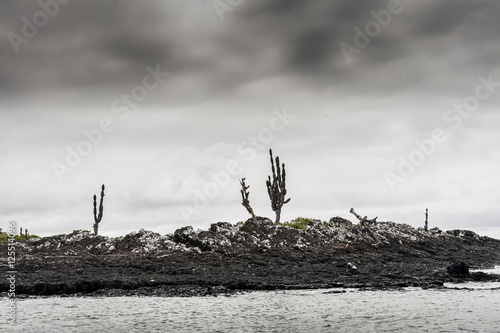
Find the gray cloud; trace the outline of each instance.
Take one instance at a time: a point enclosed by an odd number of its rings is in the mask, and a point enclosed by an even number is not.
[[[137,216],[143,217],[141,222],[164,232],[187,223],[203,228],[218,219],[243,220],[245,212],[239,202],[237,177],[246,176],[252,181],[254,207],[264,215],[271,214],[261,179],[267,175],[267,148],[273,147],[289,166],[292,201],[283,218],[312,215],[325,219],[337,213],[349,218],[347,211],[352,204],[369,214],[372,209],[389,219],[419,223],[424,206],[432,206],[443,226],[459,225],[474,227],[466,221],[473,215],[484,222],[484,230],[492,231],[500,215],[495,213],[496,191],[487,184],[500,182],[493,172],[500,164],[496,109],[500,102],[497,92],[485,101],[455,130],[442,118],[445,111],[474,93],[480,76],[498,78],[499,26],[497,1],[401,1],[403,8],[349,63],[339,47],[342,42],[354,45],[355,27],[362,29],[374,18],[371,12],[387,9],[388,1],[244,1],[219,19],[211,1],[178,1],[160,2],[104,1],[69,2],[15,54],[7,35],[10,31],[21,35],[23,20],[42,10],[38,1],[4,1],[0,3],[0,154],[4,193],[0,205],[3,219],[22,219],[31,231],[37,224],[47,225],[46,233],[63,232],[69,218],[75,229],[88,222],[88,198],[101,183],[109,184],[109,223],[102,229],[110,234],[138,228]],[[446,130],[449,138],[392,194],[383,177],[385,171],[397,172],[399,157],[407,158],[438,126]],[[232,158],[239,162],[241,170],[206,208],[186,222],[178,209],[192,204],[194,193],[213,181],[212,174],[223,171]],[[71,173],[64,174],[64,183],[58,182],[50,163],[64,161],[70,149],[87,139],[83,132],[97,129],[102,118],[109,118],[114,126]],[[145,75],[156,66],[171,74],[123,119],[112,110],[112,102],[140,86]],[[285,108],[296,116],[284,129],[265,137],[275,110]],[[241,142],[255,151],[253,155],[237,153]],[[468,205],[471,195],[481,196],[485,198]],[[79,207],[66,214],[64,207]],[[258,148],[249,144],[258,139]]]
[[[165,94],[171,103],[217,97],[222,98],[235,93],[235,89],[254,80],[272,76],[292,75],[293,80],[305,82],[314,89],[335,81],[339,87],[354,84],[366,93],[377,93],[384,89],[399,89],[425,83],[438,73],[431,71],[433,63],[440,66],[440,72],[455,77],[462,74],[444,62],[468,60],[467,68],[476,74],[487,65],[484,60],[474,64],[474,59],[460,59],[460,51],[481,34],[488,45],[497,38],[489,27],[497,26],[490,3],[446,2],[418,4],[403,2],[404,11],[393,19],[389,24],[356,59],[356,66],[348,67],[339,46],[341,42],[353,43],[355,26],[362,27],[372,19],[371,10],[379,11],[387,8],[386,1],[362,2],[319,3],[307,1],[245,2],[226,15],[231,20],[226,25],[208,18],[214,9],[210,6],[188,5],[177,2],[162,5],[147,3],[139,5],[129,2],[119,2],[115,5],[111,2],[72,3],[61,8],[59,13],[26,45],[21,45],[21,53],[14,57],[10,48],[3,49],[11,73],[0,76],[5,83],[19,81],[17,88],[21,90],[49,91],[53,89],[79,89],[90,97],[103,89],[110,91],[127,88],[124,84],[140,80],[146,66],[159,65],[176,75],[176,81]],[[28,17],[41,8],[35,3],[30,6],[14,4],[9,10],[14,12],[5,24],[4,31],[19,31],[21,27],[20,15]],[[385,72],[385,76],[365,69],[375,64]],[[183,81],[197,89],[195,93],[187,94]],[[494,53],[481,52],[494,65]],[[185,24],[186,19],[200,19],[189,25]],[[428,64],[421,64],[424,55]],[[38,61],[23,61],[29,58]]]

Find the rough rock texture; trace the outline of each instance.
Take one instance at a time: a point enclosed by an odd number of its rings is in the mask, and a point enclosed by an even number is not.
[[[276,227],[268,218],[258,217],[255,223],[251,218],[243,224],[233,225],[227,222],[213,223],[207,231],[196,231],[190,226],[176,230],[174,234],[163,235],[142,229],[122,237],[91,236],[84,232],[53,236],[18,243],[16,247],[16,294],[21,295],[144,295],[177,296],[212,295],[248,290],[260,290],[337,287],[370,288],[395,288],[408,286],[439,287],[448,281],[495,281],[500,277],[481,273],[465,274],[469,267],[490,267],[500,264],[500,241],[487,237],[482,237],[471,231],[455,230],[444,232],[436,228],[428,231],[392,222],[379,222],[366,226],[360,226],[340,217],[334,217],[328,222],[314,220],[303,230],[286,227]],[[0,294],[5,294],[9,287],[3,280],[0,284]]]
[[[450,276],[456,278],[466,278],[470,277],[469,266],[464,262],[456,262],[451,265],[447,267],[447,271]]]

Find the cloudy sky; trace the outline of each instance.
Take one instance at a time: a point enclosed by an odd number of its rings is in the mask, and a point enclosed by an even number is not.
[[[328,220],[335,215],[355,220],[348,210],[353,206],[360,215],[422,227],[428,207],[430,227],[471,229],[483,235],[500,238],[500,69],[499,2],[495,0],[351,1],[261,0],[82,1],[56,0],[27,1],[7,0],[0,2],[0,217],[4,231],[11,220],[39,235],[66,233],[76,229],[93,229],[92,197],[105,184],[104,214],[99,233],[113,237],[143,228],[166,234],[187,225],[204,230],[217,221],[239,222],[250,217],[241,203],[238,178],[245,177],[250,188],[250,202],[257,215],[274,218],[264,182],[270,172],[269,147],[286,165],[289,203],[283,207],[282,221],[302,216]]]

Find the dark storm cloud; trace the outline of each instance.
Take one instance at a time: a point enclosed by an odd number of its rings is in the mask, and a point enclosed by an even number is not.
[[[218,22],[212,4],[176,2],[161,3],[153,2],[102,1],[74,2],[61,6],[60,11],[27,45],[20,45],[19,55],[14,53],[6,36],[7,32],[20,33],[23,16],[28,18],[41,9],[37,2],[3,2],[0,6],[2,17],[1,29],[4,34],[0,57],[3,65],[0,74],[1,94],[45,91],[53,89],[86,91],[88,99],[95,94],[117,93],[130,88],[123,82],[138,82],[145,73],[145,67],[159,65],[176,76],[164,97],[172,103],[196,99],[230,96],[240,87],[255,80],[270,77],[288,76],[290,81],[302,82],[315,89],[333,84],[338,87],[356,84],[362,91],[375,93],[385,89],[401,89],[428,81],[427,74],[439,75],[454,72],[452,77],[463,73],[445,63],[448,57],[453,65],[453,52],[477,53],[487,61],[476,62],[475,57],[460,56],[456,64],[467,68],[475,75],[496,61],[498,21],[495,15],[498,3],[491,1],[470,2],[466,1],[414,2],[402,1],[403,13],[393,16],[392,20],[355,59],[354,65],[348,65],[339,45],[343,42],[354,44],[355,26],[362,28],[373,18],[371,12],[387,9],[388,1],[343,1],[337,2],[293,0],[243,2],[232,11],[225,13],[226,22]],[[374,66],[383,68],[386,77],[366,68]],[[441,62],[439,71],[431,70],[432,62]],[[397,79],[401,74],[407,76],[403,84]],[[428,63],[421,63],[420,58],[425,53]],[[484,39],[482,46],[475,44],[478,38]],[[366,84],[375,80],[378,84]]]
[[[466,1],[441,1],[433,2],[432,5],[422,6],[418,14],[414,19],[415,25],[415,32],[424,36],[438,37],[444,34],[448,34],[458,27],[469,24],[485,25],[484,23],[490,24],[489,20],[496,17],[495,13],[498,9],[498,2],[486,1],[478,1],[474,2]],[[481,33],[488,32],[487,30],[480,29]]]
[[[335,36],[334,32],[318,27],[318,28],[305,31],[301,31],[296,34],[291,41],[290,54],[287,60],[288,64],[292,70],[298,70],[316,73],[322,70],[326,67],[331,67],[332,59],[331,50],[335,45],[331,42],[335,40]]]
[[[473,4],[465,1],[419,2],[402,1],[403,12],[393,16],[392,21],[348,64],[339,46],[343,42],[354,44],[355,26],[364,29],[365,24],[374,19],[370,11],[386,10],[388,1],[259,1],[245,2],[225,14],[226,22],[219,22],[212,4],[176,2],[160,3],[110,2],[73,2],[60,8],[60,13],[15,55],[6,37],[2,42],[0,76],[1,93],[10,97],[27,93],[57,99],[65,93],[86,100],[102,99],[106,103],[140,83],[146,67],[158,64],[172,75],[160,94],[162,99],[149,99],[167,106],[196,103],[208,99],[237,98],[241,88],[256,81],[283,77],[282,91],[300,85],[305,91],[330,90],[368,96],[417,88],[424,94],[435,94],[438,84],[455,89],[456,82],[486,74],[497,61],[498,39],[494,32],[499,25],[491,7],[498,7],[489,0]],[[20,31],[23,16],[29,17],[40,8],[37,2],[1,4],[10,14],[2,23],[2,31]]]
[[[305,0],[275,0],[277,1],[255,2],[249,2],[245,4],[246,8],[242,12],[241,16],[246,17],[255,17],[263,15],[269,15],[278,17],[289,14],[293,11],[298,10],[302,10],[306,5],[307,7],[309,1]]]
[[[169,58],[165,55],[168,44],[159,33],[153,34],[149,27],[155,22],[161,22],[161,15],[155,11],[155,7],[144,4],[140,6],[131,6],[127,4],[114,6],[107,2],[72,2],[59,8],[59,12],[26,43],[18,45],[19,51],[17,55],[8,38],[2,40],[2,55],[12,75],[19,79],[24,90],[76,89],[90,87],[110,87],[144,75],[145,67],[157,64]],[[31,21],[33,14],[43,10],[36,1],[30,7],[13,5],[10,9],[9,20],[4,21],[3,31],[12,32],[22,36],[23,17]]]

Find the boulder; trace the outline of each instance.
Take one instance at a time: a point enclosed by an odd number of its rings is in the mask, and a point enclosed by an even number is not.
[[[312,219],[308,224],[308,229],[318,229],[320,230],[324,228],[324,225],[322,221],[317,219]]]
[[[348,267],[351,273],[356,274],[358,273],[358,269],[355,265],[350,262],[348,264],[347,262],[347,267]]]
[[[338,217],[332,217],[329,222],[331,226],[347,226],[349,227],[353,225],[351,221],[348,220],[337,216]]]
[[[475,272],[471,274],[471,277],[473,281],[479,281],[483,282],[498,281],[499,279],[499,275],[489,274],[479,271],[480,272]]]
[[[243,231],[248,232],[252,232],[254,231],[267,233],[267,229],[270,228],[274,227],[274,223],[268,218],[258,216],[258,218],[257,216],[254,222],[253,218],[251,218],[246,221],[241,229]]]
[[[198,247],[202,249],[203,249],[203,243],[199,240],[198,236],[192,227],[193,226],[188,226],[176,230],[174,233],[174,242],[184,244],[188,246]]]
[[[184,243],[188,241],[195,233],[195,232],[192,226],[187,226],[176,230],[174,233],[174,238],[175,242],[182,243]]]
[[[447,267],[447,271],[450,276],[456,278],[466,278],[470,277],[469,266],[464,262],[456,262],[451,265]]]
[[[431,228],[429,231],[433,232],[432,233],[440,234],[442,233],[442,229],[441,231],[438,227],[433,227],[435,228]]]
[[[445,232],[456,237],[469,238],[473,238],[477,240],[481,239],[480,238],[480,236],[476,233],[472,231],[468,230],[463,230],[457,229],[453,230],[449,230]]]
[[[230,231],[233,229],[233,225],[231,223],[227,222],[219,222],[211,224],[210,231],[215,232]]]

